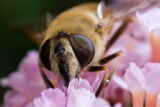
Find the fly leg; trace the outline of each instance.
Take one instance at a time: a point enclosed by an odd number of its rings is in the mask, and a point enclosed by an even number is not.
[[[100,65],[101,63],[101,65],[105,64],[109,62],[115,58],[119,56],[121,56],[122,52],[121,50],[119,51],[118,51],[106,57],[101,59],[99,62]]]
[[[99,90],[97,90],[95,95],[96,95],[97,98],[101,92],[104,88],[106,84],[108,72],[108,68],[105,66],[89,66],[88,70],[91,72],[95,72],[103,70],[105,70],[105,73],[102,81],[98,89]]]
[[[110,61],[116,58],[119,58],[117,59],[116,60],[116,61],[110,73],[110,75],[109,75],[107,80],[109,81],[106,83],[106,86],[108,86],[109,82],[112,78],[115,73],[115,72],[117,69],[117,68],[122,56],[122,51],[117,51],[119,52],[116,52],[104,58],[99,61],[99,64],[103,64],[102,65],[109,62]]]
[[[117,51],[119,52],[116,52],[100,60],[99,63],[100,64],[102,65],[109,62],[114,59],[117,58],[119,59],[116,59],[116,63],[114,65],[110,73],[105,81],[107,83],[103,83],[106,84],[102,87],[104,87],[103,90],[101,89],[103,92],[103,98],[105,96],[105,92],[104,94],[105,89],[109,84],[111,80],[114,75],[116,70],[117,70],[117,68],[122,56],[122,51]]]
[[[51,87],[49,88],[54,88],[54,86],[47,77],[42,68],[44,67],[42,63],[41,62],[40,60],[39,62],[39,66],[40,72],[45,83],[48,88]]]

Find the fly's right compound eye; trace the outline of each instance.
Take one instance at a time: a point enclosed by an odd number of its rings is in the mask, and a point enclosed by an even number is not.
[[[69,34],[69,39],[74,52],[82,68],[85,66],[87,66],[92,60],[94,56],[95,51],[94,46],[90,39],[82,35],[78,34],[71,34],[70,36]]]

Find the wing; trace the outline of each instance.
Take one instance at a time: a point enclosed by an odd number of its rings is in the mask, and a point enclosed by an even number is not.
[[[45,17],[41,17],[28,19],[25,20],[25,19],[11,21],[9,24],[9,26],[11,29],[12,30],[17,32],[20,33],[27,35],[30,39],[38,45],[40,45],[42,42],[44,38],[43,32],[44,32],[46,28],[53,19],[51,15],[52,14],[47,13],[46,15],[46,19]]]
[[[153,1],[149,0],[104,0],[100,2],[97,9],[97,13],[98,17],[102,20],[99,25],[100,26],[103,28],[113,24],[114,22],[122,20],[126,18],[131,15],[132,15],[137,11],[145,11],[149,8],[151,8],[159,4],[160,4],[160,1],[158,0],[151,0]]]

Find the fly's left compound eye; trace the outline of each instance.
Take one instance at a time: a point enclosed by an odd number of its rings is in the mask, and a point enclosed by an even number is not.
[[[69,39],[74,52],[81,66],[82,67],[83,67],[89,64],[92,60],[94,56],[95,50],[94,51],[94,46],[90,39],[82,35],[78,34],[71,34],[70,36],[69,34]]]
[[[41,47],[40,50],[39,54],[40,58],[40,59],[45,67],[50,70],[51,70],[50,59],[49,60],[50,48],[50,39],[49,39],[45,41]]]

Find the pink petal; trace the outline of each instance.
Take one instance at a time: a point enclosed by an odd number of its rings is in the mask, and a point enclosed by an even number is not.
[[[55,73],[44,68],[43,69],[43,70],[45,74],[51,83],[56,87],[57,87],[58,83],[58,75],[55,74]]]
[[[41,93],[41,97],[34,99],[34,101],[33,102],[35,107],[65,107],[66,99],[65,95],[60,89],[56,88],[57,89],[49,89],[45,90]]]
[[[143,74],[141,69],[137,66],[136,65],[135,63],[130,63],[130,65],[128,69],[127,69],[125,74],[124,77],[127,83],[130,90],[131,90],[133,103],[133,107],[143,107],[144,99],[145,95],[144,88],[143,90],[145,82],[145,78]]]
[[[160,93],[157,99],[157,102],[156,107],[160,107]]]
[[[68,94],[72,93],[72,91],[78,89],[82,89],[89,90],[90,92],[91,88],[91,87],[88,81],[84,80],[86,79],[78,78],[80,79],[75,79],[70,82],[68,88]]]
[[[88,80],[88,81],[91,85],[92,90],[91,88],[91,90],[95,93],[97,90],[102,80],[104,75],[104,71],[98,72],[90,72],[84,71],[82,75],[81,74],[81,78],[85,78],[84,79]]]
[[[136,17],[137,15],[137,20],[138,18],[139,22],[144,24],[147,28],[150,33],[151,31],[160,29],[160,22],[159,21],[160,17],[160,13],[159,15],[160,11],[160,8],[154,8],[152,9],[151,9],[144,13],[141,13],[137,12]]]
[[[68,89],[67,100],[67,107],[98,107],[95,105],[100,105],[102,107],[111,107],[107,105],[109,104],[107,103],[103,100],[103,102],[101,98],[101,100],[97,99],[96,98],[94,93],[92,91],[91,93],[91,88],[89,82],[84,79],[79,78],[79,80],[77,79],[72,80],[69,85]]]
[[[68,95],[67,99],[68,97],[67,103],[67,107],[98,107],[96,106],[105,107],[110,107],[108,103],[106,102],[104,101],[106,100],[101,99],[97,98],[99,99],[96,99],[95,94],[94,94],[90,91],[83,88],[82,89],[72,90],[72,92]]]
[[[18,71],[23,72],[26,80],[30,80],[35,81],[39,84],[43,85],[43,83],[41,75],[39,71],[38,62],[38,51],[29,51],[26,56],[22,59],[21,63],[20,63]]]
[[[59,78],[58,79],[58,84],[57,88],[61,89],[65,94],[67,93],[67,89],[68,89],[64,84],[62,80]]]
[[[91,103],[94,98],[95,100],[95,98],[94,94],[90,92],[91,88],[89,82],[84,79],[78,78],[80,79],[75,79],[70,82],[68,87],[67,102],[67,107],[79,107],[83,105],[87,106],[91,104],[89,103]],[[83,104],[77,104],[81,102]]]
[[[159,71],[160,67],[160,63],[148,63],[144,65],[143,69],[142,69],[144,74],[147,75],[149,73],[154,71],[155,72],[159,72],[160,70]]]
[[[68,97],[67,103],[67,107],[92,107],[92,103],[95,101],[96,101],[95,95],[88,90],[87,90],[83,88],[81,89],[73,90],[69,93],[67,99]]]
[[[146,76],[146,80],[145,89],[149,92],[160,93],[160,83],[157,81],[160,81],[160,76],[159,78],[160,74],[160,69],[159,72],[157,72],[153,71],[147,74]]]
[[[92,107],[111,107],[108,101],[107,103],[104,99],[100,98],[95,99],[97,100],[92,104]],[[119,107],[121,107],[120,105]],[[118,107],[118,106],[117,105],[117,107]]]
[[[23,73],[19,72],[15,72],[11,73],[7,78],[2,78],[1,83],[1,85],[14,88],[15,89],[17,89],[18,86],[19,88],[20,84],[21,86],[24,80],[24,76]]]
[[[18,92],[12,91],[8,91],[5,95],[5,100],[4,98],[5,106],[6,107],[24,107],[29,101],[29,100],[25,95],[17,93]]]
[[[25,78],[22,72],[12,72],[14,73],[10,74],[11,75],[7,78],[2,79],[2,85],[9,87],[12,87],[14,91],[15,90],[17,93],[21,93],[25,95],[29,98],[32,98],[33,97],[31,93],[31,89],[30,91],[29,86],[28,83],[31,81],[26,82],[25,79]]]
[[[121,103],[117,103],[112,107],[122,107],[122,104]]]
[[[120,76],[115,75],[115,77],[114,75],[112,79],[115,83],[116,84],[117,83],[120,87],[126,90],[128,90],[128,88],[127,84],[124,79],[125,78],[118,77]]]
[[[124,77],[128,85],[129,89],[134,91],[135,90],[143,89],[145,82],[145,78],[143,74],[141,69],[137,66],[136,65],[135,63],[130,63],[130,65],[128,69],[127,69],[125,74]]]

